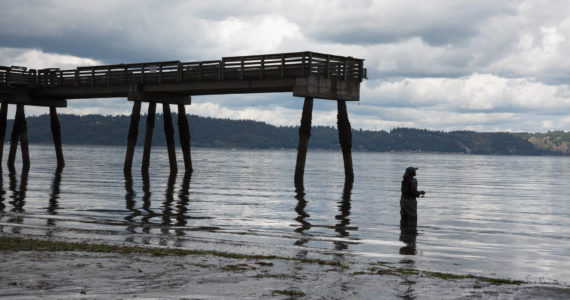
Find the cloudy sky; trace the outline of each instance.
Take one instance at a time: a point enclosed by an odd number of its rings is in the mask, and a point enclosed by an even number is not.
[[[425,1],[389,0],[377,1],[293,0],[201,1],[88,1],[72,0],[16,1],[0,0],[0,65],[20,65],[35,68],[49,67],[72,68],[76,66],[170,60],[192,61],[217,59],[228,56],[304,51],[312,51],[363,58],[370,78],[361,85],[361,102],[348,104],[349,115],[353,128],[389,130],[398,126],[444,130],[511,131],[544,132],[550,130],[570,130],[570,1],[554,1],[437,0]],[[302,100],[286,93],[193,97],[193,104],[186,110],[190,113],[205,116],[256,120],[278,125],[298,125],[301,116]],[[74,100],[61,113],[129,114],[131,107],[125,99],[99,99],[94,101]],[[333,101],[315,100],[313,120],[314,125],[336,125],[336,105]],[[27,114],[45,113],[42,108],[30,109]]]

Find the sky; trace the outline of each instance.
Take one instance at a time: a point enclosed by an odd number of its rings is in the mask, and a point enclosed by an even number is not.
[[[360,101],[347,103],[352,129],[383,130],[405,127],[450,131],[454,130],[543,132],[570,129],[570,2],[542,0],[517,1],[465,0],[458,1],[436,0],[425,1],[389,0],[377,1],[295,0],[199,1],[101,0],[95,1],[69,0],[16,1],[0,0],[0,65],[18,65],[33,68],[56,67],[67,69],[88,65],[180,60],[184,62],[219,59],[229,56],[311,51],[365,59],[368,77],[361,85]],[[295,126],[300,122],[303,99],[294,97],[289,93],[192,97],[192,105],[186,109],[188,113],[209,117],[254,120],[282,126]],[[61,113],[117,115],[129,114],[132,106],[127,99],[71,100]],[[336,102],[316,99],[314,104],[313,125],[336,126]],[[27,108],[27,115],[48,113],[46,108]]]

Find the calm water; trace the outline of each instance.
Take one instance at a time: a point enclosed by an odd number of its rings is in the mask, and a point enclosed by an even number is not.
[[[313,257],[360,262],[379,261],[397,263],[405,260],[421,269],[538,281],[570,283],[570,157],[529,157],[383,153],[353,153],[356,180],[352,187],[344,185],[341,152],[308,150],[304,191],[295,191],[293,180],[296,151],[257,151],[192,148],[195,175],[186,179],[182,174],[169,179],[166,148],[153,148],[150,178],[142,178],[139,171],[141,152],[137,149],[132,180],[125,179],[122,172],[125,147],[64,146],[67,166],[61,175],[54,173],[55,155],[51,145],[34,145],[30,148],[32,167],[28,174],[8,174],[4,161],[0,208],[0,234],[51,236],[55,239],[82,240],[157,245],[247,253]],[[427,191],[426,197],[418,200],[418,227],[400,227],[399,206],[399,188],[402,173],[409,165],[418,166],[419,187]],[[179,167],[183,158],[178,152]]]

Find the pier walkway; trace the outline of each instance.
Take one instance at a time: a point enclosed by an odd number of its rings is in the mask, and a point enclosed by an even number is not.
[[[38,70],[15,66],[0,66],[0,139],[4,140],[6,124],[7,105],[14,103],[17,107],[7,166],[13,170],[16,148],[20,141],[24,168],[29,168],[30,162],[27,147],[26,125],[24,109],[26,105],[50,107],[54,140],[59,170],[65,165],[61,148],[61,138],[56,108],[66,107],[68,100],[79,99],[124,97],[134,102],[124,169],[125,173],[131,173],[132,158],[136,141],[141,102],[149,102],[142,172],[148,171],[156,102],[162,104],[169,155],[172,171],[177,171],[175,157],[172,121],[169,104],[178,105],[180,137],[186,172],[192,172],[190,153],[190,133],[184,105],[191,105],[191,95],[292,92],[292,96],[305,98],[299,134],[299,146],[295,182],[302,184],[306,152],[310,131],[314,98],[336,100],[338,104],[339,138],[345,162],[345,173],[348,180],[353,180],[351,152],[351,131],[346,110],[346,101],[360,101],[360,84],[366,76],[366,70],[363,66],[363,59],[310,52],[290,53],[229,57],[219,60],[192,62],[169,61],[82,67],[69,70],[50,68]],[[3,153],[0,148],[0,160]]]

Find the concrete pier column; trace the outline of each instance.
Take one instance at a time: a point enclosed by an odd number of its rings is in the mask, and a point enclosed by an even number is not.
[[[185,174],[192,174],[193,170],[191,158],[190,134],[189,123],[187,119],[185,108],[185,104],[178,104],[178,122],[180,143],[184,159],[185,169]]]
[[[155,122],[156,102],[149,102],[147,117],[146,124],[146,129],[144,146],[143,157],[142,165],[141,170],[143,174],[148,174],[149,165],[152,141],[153,131]]]
[[[168,103],[162,103],[163,111],[163,116],[165,137],[167,145],[170,170],[171,175],[176,174],[178,170],[177,167],[175,145],[174,134],[174,130],[172,121],[172,117],[170,107]]]
[[[51,128],[53,140],[55,148],[57,163],[56,170],[61,171],[65,167],[65,163],[63,155],[62,147],[61,134],[61,129],[57,114],[56,108],[50,106],[50,110]]]
[[[352,145],[352,139],[351,126],[348,117],[346,105],[346,101],[339,100],[337,103],[338,111],[337,120],[339,139],[343,155],[345,176],[345,182],[350,182],[351,184],[354,180],[354,176],[351,151]]]
[[[308,147],[308,142],[310,137],[312,116],[313,102],[313,98],[307,96],[304,101],[301,123],[299,130],[299,137],[298,150],[295,173],[294,181],[296,186],[303,186],[304,171],[305,167],[306,155]]]
[[[134,101],[130,122],[127,145],[127,149],[125,157],[124,170],[125,175],[132,173],[132,165],[134,153],[138,135],[138,131],[140,116],[141,105],[141,101]]]
[[[5,136],[6,126],[7,117],[8,103],[2,103],[0,109],[0,163],[1,163],[3,156],[3,152]],[[0,166],[0,174],[2,170]]]

